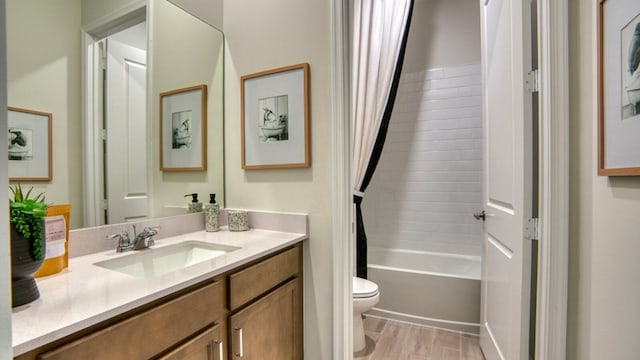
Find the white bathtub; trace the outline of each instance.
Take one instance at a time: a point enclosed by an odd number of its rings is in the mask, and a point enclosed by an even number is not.
[[[367,313],[377,316],[477,334],[479,330],[480,310],[480,284],[481,262],[479,256],[472,256],[370,247],[368,251],[368,278],[378,284],[380,291],[380,301],[377,306]]]

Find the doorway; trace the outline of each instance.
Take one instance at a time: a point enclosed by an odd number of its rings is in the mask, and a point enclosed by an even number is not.
[[[568,79],[567,0],[543,0],[537,2],[540,52],[539,97],[540,121],[539,146],[539,214],[540,218],[538,252],[536,337],[535,341],[536,359],[555,359],[564,357],[566,345],[566,318],[568,242],[568,153]],[[334,294],[334,356],[349,358],[351,337],[343,330],[351,327],[348,311],[351,307],[350,295],[350,270],[353,265],[353,241],[346,243],[340,240],[351,236],[351,222],[346,220],[351,210],[350,176],[349,172],[351,159],[336,157],[334,166],[337,189],[334,194]],[[337,31],[333,33],[332,42],[336,51],[332,58],[334,90],[334,125],[337,130],[334,137],[334,147],[348,155],[350,147],[349,115],[350,111],[349,94],[339,90],[349,88],[349,5],[335,0],[335,7],[332,20]]]
[[[93,226],[139,220],[148,217],[147,174],[146,170],[147,156],[146,128],[147,124],[146,108],[147,74],[146,64],[147,34],[147,24],[144,17],[139,14],[126,22],[127,26],[123,26],[121,21],[116,21],[114,27],[102,26],[98,35],[86,33],[87,84],[86,105],[87,115],[85,137],[85,184],[87,196],[85,202],[85,226]]]

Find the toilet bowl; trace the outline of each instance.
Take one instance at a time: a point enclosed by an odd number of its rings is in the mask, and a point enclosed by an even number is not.
[[[362,314],[375,306],[379,300],[379,293],[377,284],[371,281],[353,276],[353,348],[355,353],[362,350],[366,347],[364,330],[362,318]]]

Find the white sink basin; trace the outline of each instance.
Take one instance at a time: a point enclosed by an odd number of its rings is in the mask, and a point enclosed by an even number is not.
[[[191,240],[155,249],[153,248],[136,252],[136,253],[114,259],[94,263],[94,265],[133,276],[143,278],[155,277],[186,268],[193,265],[222,256],[240,248],[231,246]]]

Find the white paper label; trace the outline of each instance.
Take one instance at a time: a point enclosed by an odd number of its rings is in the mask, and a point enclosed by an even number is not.
[[[57,216],[45,217],[45,236],[46,246],[45,259],[50,258],[57,257],[65,254],[66,225],[64,216],[61,215]]]

